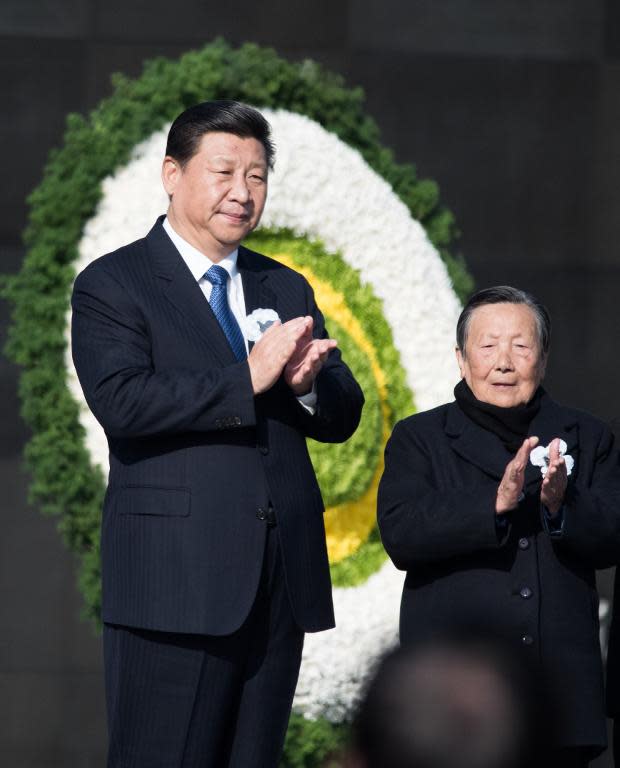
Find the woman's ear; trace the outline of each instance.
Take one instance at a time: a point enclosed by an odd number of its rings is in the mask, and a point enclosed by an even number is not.
[[[463,355],[458,345],[455,350],[456,357],[460,372],[462,378],[465,378],[465,363]]]

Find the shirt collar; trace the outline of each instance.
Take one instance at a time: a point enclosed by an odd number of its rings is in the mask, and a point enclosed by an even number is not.
[[[174,230],[167,217],[165,217],[163,223],[163,227],[182,257],[196,281],[199,282],[204,276],[209,267],[214,263],[206,256],[183,238]],[[225,269],[233,280],[239,273],[237,265],[238,249],[237,248],[217,264]]]

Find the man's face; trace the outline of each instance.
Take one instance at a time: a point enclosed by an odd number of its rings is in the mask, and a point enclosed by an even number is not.
[[[241,241],[257,226],[266,201],[268,172],[264,147],[257,139],[239,137],[233,134],[211,131],[203,136],[196,153],[183,168],[172,158],[166,157],[163,164],[162,179],[166,191],[171,199],[168,214],[171,224],[180,235],[214,261],[220,260],[237,248]]]
[[[512,407],[529,402],[544,376],[545,362],[540,352],[535,315],[529,307],[523,304],[499,303],[480,306],[474,310],[470,319],[466,344],[466,357],[457,348],[457,358],[462,376],[478,400],[502,407]]]

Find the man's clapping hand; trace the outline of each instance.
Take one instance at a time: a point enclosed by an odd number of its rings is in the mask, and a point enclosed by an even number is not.
[[[313,321],[310,317],[304,333],[298,340],[293,354],[287,363],[284,370],[285,381],[297,396],[301,396],[310,392],[312,388],[314,380],[321,369],[330,351],[338,345],[334,339],[314,339],[312,335],[313,327]]]
[[[313,321],[311,315],[292,319],[283,324],[279,322],[274,323],[254,346],[248,358],[253,390],[256,395],[271,388],[283,371],[286,382],[297,396],[301,396],[311,391],[314,380],[331,350],[337,346],[337,341],[330,339],[312,339]]]
[[[278,321],[273,324],[253,347],[248,357],[248,361],[254,394],[259,394],[270,389],[277,380],[296,349],[298,340],[304,335],[307,325],[313,321],[311,317],[299,317],[288,321],[283,324]]]

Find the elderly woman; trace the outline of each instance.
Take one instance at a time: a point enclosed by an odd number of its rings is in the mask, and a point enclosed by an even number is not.
[[[378,517],[383,544],[397,568],[407,571],[401,605],[400,638],[404,644],[445,630],[450,624],[463,619],[491,621],[502,628],[522,651],[541,663],[556,687],[557,705],[548,722],[554,724],[557,766],[585,766],[606,744],[595,569],[615,564],[620,554],[620,460],[609,428],[588,414],[556,404],[541,386],[550,345],[550,320],[546,310],[531,294],[503,285],[478,292],[467,303],[458,321],[456,354],[462,378],[455,390],[456,401],[398,422],[386,448],[385,471],[379,488]]]

